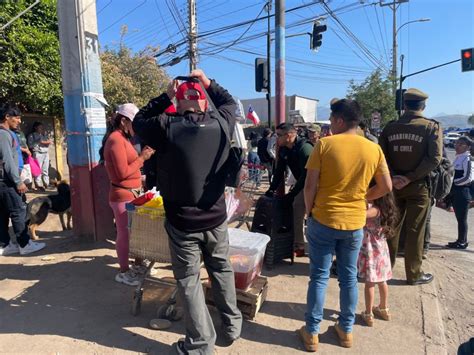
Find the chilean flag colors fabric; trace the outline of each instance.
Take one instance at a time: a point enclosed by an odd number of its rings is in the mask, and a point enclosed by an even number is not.
[[[260,120],[256,112],[253,110],[251,105],[249,105],[249,109],[246,118],[252,121],[255,126],[259,125],[260,121]]]

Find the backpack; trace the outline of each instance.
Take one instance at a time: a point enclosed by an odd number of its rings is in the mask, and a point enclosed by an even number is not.
[[[200,84],[202,89],[205,94],[213,113],[218,122],[227,142],[230,147],[227,158],[224,164],[225,177],[224,181],[226,186],[233,187],[238,187],[240,182],[241,169],[245,159],[245,153],[242,147],[234,145],[231,136],[231,132],[229,132],[229,126],[227,122],[221,115],[211,99],[208,94],[205,88]]]
[[[440,163],[429,175],[430,190],[431,196],[437,200],[441,200],[445,197],[450,193],[454,178],[454,168],[452,164],[448,158],[443,157]]]
[[[157,178],[163,198],[169,202],[181,206],[197,206],[202,209],[208,209],[218,200],[224,191],[224,184],[227,160],[229,156],[230,145],[222,135],[220,125],[217,120],[209,116],[205,120],[197,122],[189,120],[182,116],[168,116],[165,123],[167,142],[161,151],[156,151]]]

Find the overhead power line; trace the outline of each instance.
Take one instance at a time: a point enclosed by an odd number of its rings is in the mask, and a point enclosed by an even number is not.
[[[313,68],[319,68],[333,71],[338,73],[340,73],[336,75],[345,74],[349,74],[366,75],[370,71],[360,69],[360,68],[346,66],[329,63],[315,62],[316,61],[305,60],[290,56],[287,56],[285,61],[307,66]],[[251,55],[262,56],[264,55],[256,50],[251,50],[243,48],[237,47],[233,47],[229,49],[231,50],[244,53]],[[274,58],[274,56],[271,57]]]
[[[377,5],[375,5],[374,8],[378,25],[379,31],[380,36],[384,50],[386,57],[387,62],[391,61],[389,60],[390,56],[388,50],[387,51],[388,45],[386,47],[386,37],[383,36],[382,33],[377,7]],[[385,20],[384,22],[384,27],[385,25]],[[385,32],[386,34],[386,31]]]
[[[164,19],[163,15],[158,4],[157,0],[154,0],[156,8],[157,8],[158,14],[159,14],[166,31],[169,36],[171,37],[170,30],[169,32],[168,26]]]
[[[181,18],[179,16],[179,11],[178,14],[175,14],[171,6],[170,5],[168,0],[165,0],[165,3],[179,31],[182,35],[185,41],[186,41],[187,32],[186,29],[185,25]],[[181,20],[181,24],[180,22]]]
[[[214,55],[222,52],[236,44],[239,40],[241,40],[244,35],[250,30],[255,23],[266,7],[266,4],[265,4],[260,11],[253,22],[251,22],[248,28],[236,39],[229,44],[218,50],[214,52],[201,53],[201,55],[206,55],[206,54],[210,55]]]
[[[352,42],[360,49],[361,53],[367,57],[375,66],[383,68],[387,70],[386,65],[372,54],[371,52],[363,43],[336,15],[329,7],[326,3],[322,3],[322,5],[327,11],[332,18],[335,23],[338,24]]]
[[[255,22],[260,21],[266,20],[270,17],[274,17],[274,14],[272,14],[252,19],[254,20],[249,20],[238,23],[225,26],[220,28],[202,32],[197,36],[198,39],[221,33],[228,31],[234,30],[237,28],[248,25]],[[286,13],[290,13],[294,11],[314,5],[321,2],[323,0],[318,0],[307,4],[298,6],[293,8],[291,8],[285,11]],[[187,43],[186,40],[184,40],[174,44],[175,47],[179,47]]]
[[[319,83],[332,84],[336,84],[345,83],[350,80],[344,79],[335,79],[309,75],[307,73],[299,74],[297,73],[301,71],[299,71],[290,70],[286,72],[286,76],[300,80],[313,82],[318,81]],[[222,55],[216,55],[214,58],[220,59],[231,62],[239,64],[251,70],[254,70],[254,65],[249,63],[244,62],[234,58],[230,58]],[[353,80],[357,82],[361,80]]]
[[[114,0],[108,0],[110,1],[99,10],[98,9],[97,14],[99,14],[105,10],[112,2]]]
[[[381,49],[378,43],[378,41],[377,39],[367,12],[366,8],[363,8],[365,17],[366,17],[373,39],[376,45],[377,49],[382,55],[382,56],[387,54],[383,51]],[[387,58],[386,58],[387,60],[389,59]],[[380,27],[379,28],[380,30]]]
[[[227,42],[218,44],[215,44],[215,46],[220,47],[224,47],[229,45],[229,43],[238,44],[245,42],[251,41],[261,37],[266,36],[267,32],[265,29],[265,31],[241,38],[238,40],[232,40],[231,42]],[[311,16],[311,17],[302,19],[304,20],[299,20],[286,26],[287,30],[308,24],[314,22],[315,17]],[[346,11],[350,8],[354,9],[354,5],[362,6],[357,3],[353,3],[334,10],[334,12]],[[328,13],[324,13],[317,16],[316,17],[322,17]],[[274,28],[271,32],[272,34],[276,32]],[[363,7],[367,5],[362,5]]]
[[[103,30],[98,33],[101,34],[105,32],[111,28],[116,24],[128,16],[146,3],[147,0],[144,0],[143,2],[125,14],[115,21],[110,25]]]

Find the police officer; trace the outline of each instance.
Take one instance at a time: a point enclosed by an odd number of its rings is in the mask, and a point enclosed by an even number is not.
[[[395,195],[400,212],[401,218],[394,238],[388,241],[392,266],[394,265],[399,243],[400,233],[403,226],[406,232],[405,249],[405,269],[408,284],[415,285],[428,283],[433,280],[433,275],[422,272],[422,259],[425,230],[430,201],[428,178],[429,173],[439,165],[442,157],[442,130],[438,122],[425,118],[423,112],[428,95],[417,89],[410,88],[403,95],[404,112],[398,121],[393,121],[387,124],[379,139],[380,145],[385,154],[392,177]]]
[[[321,131],[321,126],[317,125],[319,124],[311,123],[307,128],[307,133],[308,141],[314,146],[319,139],[320,139]]]

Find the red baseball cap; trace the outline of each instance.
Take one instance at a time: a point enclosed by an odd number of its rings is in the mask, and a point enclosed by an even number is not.
[[[198,83],[192,82],[184,82],[178,86],[176,93],[176,99],[179,100],[204,100],[207,102],[206,94],[203,90],[202,86]]]

